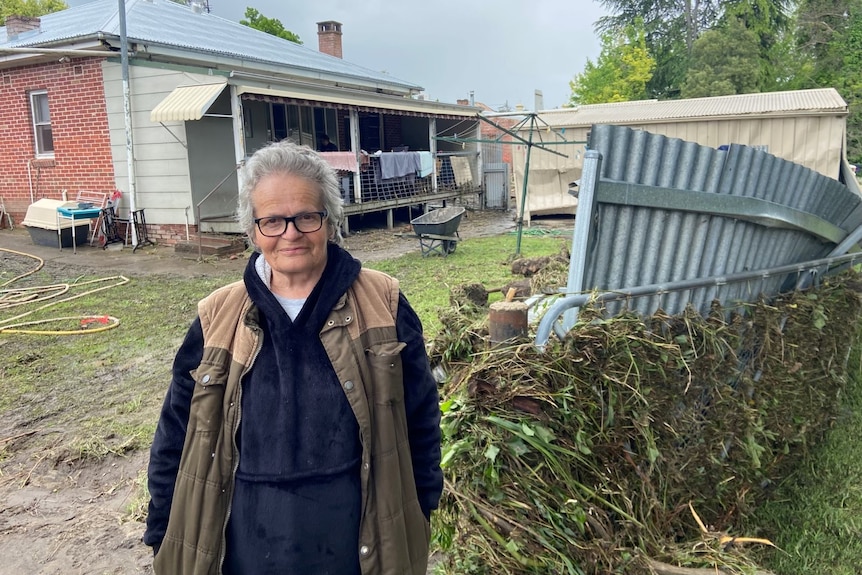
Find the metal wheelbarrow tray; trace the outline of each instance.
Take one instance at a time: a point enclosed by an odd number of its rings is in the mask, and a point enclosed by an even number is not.
[[[419,239],[423,257],[435,252],[443,256],[455,251],[457,242],[460,238],[457,232],[461,218],[465,211],[465,207],[444,207],[429,212],[410,221],[414,232]]]

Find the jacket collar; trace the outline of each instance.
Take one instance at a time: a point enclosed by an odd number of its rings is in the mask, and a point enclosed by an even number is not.
[[[294,324],[305,324],[310,328],[315,330],[322,326],[330,312],[335,308],[343,305],[346,292],[356,279],[361,269],[361,263],[350,255],[346,250],[334,244],[328,244],[327,264],[319,281],[307,299],[302,311],[296,319]],[[283,318],[289,323],[289,319],[268,287],[261,279],[256,269],[256,260],[264,256],[258,252],[254,252],[249,260],[244,273],[243,279],[250,297],[256,306],[260,308],[262,315],[271,321],[275,318]]]

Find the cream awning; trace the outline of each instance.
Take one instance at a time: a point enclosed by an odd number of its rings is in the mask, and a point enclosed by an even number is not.
[[[200,120],[209,108],[222,92],[226,85],[226,79],[220,82],[188,86],[181,86],[176,88],[151,111],[150,118],[154,122]]]

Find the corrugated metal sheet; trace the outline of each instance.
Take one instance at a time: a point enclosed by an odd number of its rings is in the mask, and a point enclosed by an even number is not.
[[[422,90],[419,86],[320,52],[205,12],[196,14],[189,7],[165,0],[127,0],[127,37],[133,42],[179,48],[232,58],[311,71],[335,74],[378,83],[399,91]],[[41,31],[36,34],[26,34],[14,41],[9,42],[5,27],[0,28],[0,46],[11,47],[45,46],[81,39],[94,39],[101,33],[110,37],[119,37],[118,4],[116,0],[95,0],[86,4],[41,17]]]
[[[620,124],[690,120],[710,117],[773,116],[791,113],[797,114],[801,112],[847,114],[849,107],[834,88],[819,89],[735,95],[703,98],[675,100],[650,100],[580,106],[576,108],[542,111],[539,117],[552,128],[587,126],[594,124]]]
[[[582,186],[596,186],[582,190],[575,227],[568,293],[611,290],[767,269],[829,256],[841,238],[862,225],[862,198],[842,184],[801,166],[746,146],[733,145],[721,150],[622,126],[598,125],[592,128],[589,150],[599,152],[601,160],[585,160]],[[740,284],[721,285],[633,300],[628,307],[647,315],[659,308],[679,314],[689,303],[705,315],[715,298],[727,306],[736,301],[754,301],[760,294],[775,295],[793,279],[783,275]],[[678,208],[658,207],[661,198],[678,197]],[[726,212],[739,212],[739,217],[720,216],[709,211],[718,205]],[[608,304],[608,314],[618,313],[622,304]],[[628,201],[619,193],[621,189],[629,191]],[[679,190],[691,192],[680,197]]]

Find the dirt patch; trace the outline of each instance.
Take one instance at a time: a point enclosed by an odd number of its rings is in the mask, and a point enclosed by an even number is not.
[[[137,495],[138,485],[147,463],[147,450],[135,450],[123,457],[111,455],[96,462],[77,459],[68,463],[61,454],[35,447],[34,437],[48,433],[63,434],[63,429],[45,430],[21,409],[8,409],[0,423],[0,558],[0,575],[151,574],[151,550],[140,542],[145,525],[129,516],[128,509]],[[226,280],[240,277],[248,254],[230,258],[197,258],[175,253],[171,247],[147,246],[137,250],[80,246],[74,255],[72,250],[34,244],[27,230],[19,227],[13,230],[0,228],[0,289],[19,274],[43,263],[40,280],[83,275],[125,275],[130,277],[153,274],[181,277],[225,276]],[[368,221],[359,226],[352,223],[354,233],[345,238],[345,245],[360,261],[371,262],[421,250],[409,221],[396,221],[392,230],[384,222]],[[511,212],[487,211],[467,211],[458,229],[461,240],[515,232],[517,228]],[[535,219],[527,234],[545,230],[571,230],[572,218]],[[95,378],[106,384],[93,387],[106,390],[111,376],[124,365],[105,366],[106,375]],[[62,377],[62,369],[56,372],[33,377]],[[156,363],[169,364],[168,356]],[[138,358],[125,358],[125,362],[136,362]],[[4,452],[16,454],[4,459]]]
[[[393,257],[415,251],[420,251],[420,245],[409,221],[395,221],[393,229],[389,229],[381,222],[369,219],[366,226],[351,233],[344,241],[345,247],[356,257],[365,263]],[[517,227],[512,212],[488,211],[468,211],[462,216],[458,230],[458,236],[463,240],[475,237],[488,237],[516,231]],[[544,228],[565,220],[555,218],[536,224]]]
[[[0,568],[0,574],[19,574],[63,575],[72,574],[137,574],[152,573],[150,549],[141,543],[143,523],[129,520],[125,509],[134,495],[136,478],[146,466],[146,453],[137,453],[126,458],[110,458],[92,466],[77,464],[74,469],[62,464],[47,473],[41,471],[37,477],[27,469],[5,469],[0,489],[3,508],[0,512],[0,555],[4,558]]]
[[[189,277],[219,275],[241,275],[247,256],[243,254],[231,257],[208,257],[198,258],[196,254],[178,253],[168,246],[144,246],[134,251],[129,247],[113,244],[104,249],[87,245],[79,246],[75,255],[69,247],[61,250],[54,245],[39,245],[34,243],[26,229],[18,225],[14,230],[0,229],[0,248],[26,253],[61,269],[71,268],[102,273],[122,274],[130,276],[155,273]],[[414,234],[408,219],[396,219],[391,230],[387,227],[385,219],[378,216],[366,216],[355,223],[351,219],[351,232],[344,240],[344,246],[362,262],[371,262],[421,250],[418,239]],[[463,241],[473,237],[484,237],[516,232],[517,228],[513,211],[468,210],[461,219],[458,234]],[[572,216],[536,219],[523,230],[527,233],[550,229],[571,229],[573,225]],[[12,274],[8,269],[0,277],[0,285],[8,280]]]

